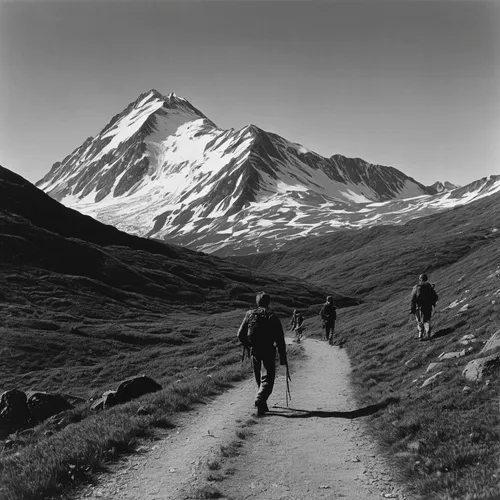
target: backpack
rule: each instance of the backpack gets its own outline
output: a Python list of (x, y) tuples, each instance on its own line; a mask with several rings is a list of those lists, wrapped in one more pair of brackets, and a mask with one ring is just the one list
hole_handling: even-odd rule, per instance
[(422, 307), (426, 307), (433, 306), (436, 304), (438, 297), (433, 287), (430, 283), (426, 282), (417, 285), (415, 296), (415, 302), (417, 306)]
[(332, 303), (326, 303), (321, 310), (320, 314), (323, 320), (336, 320), (336, 308), (334, 304)]
[(256, 348), (270, 346), (274, 343), (274, 339), (270, 331), (270, 316), (274, 313), (264, 308), (260, 307), (251, 311), (248, 317), (247, 341), (250, 346)]

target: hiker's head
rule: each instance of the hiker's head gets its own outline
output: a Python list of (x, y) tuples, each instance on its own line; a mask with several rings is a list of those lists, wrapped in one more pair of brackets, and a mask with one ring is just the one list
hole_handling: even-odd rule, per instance
[(331, 296), (327, 296), (326, 301), (328, 303), (333, 303), (333, 297)]
[(419, 281), (423, 282), (427, 282), (428, 278), (426, 274), (421, 274), (419, 277)]
[(259, 292), (256, 297), (256, 302), (257, 306), (264, 307), (268, 307), (270, 303), (271, 300), (270, 295), (264, 292)]

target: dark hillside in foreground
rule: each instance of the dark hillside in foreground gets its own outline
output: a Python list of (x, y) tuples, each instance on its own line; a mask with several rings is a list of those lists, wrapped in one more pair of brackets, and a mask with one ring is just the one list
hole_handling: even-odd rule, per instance
[(339, 291), (348, 296), (360, 296), (367, 300), (383, 301), (410, 286), (421, 272), (432, 272), (457, 262), (482, 246), (493, 242), (500, 245), (500, 193), (445, 212), (413, 220), (403, 226), (382, 226), (363, 230), (343, 231), (328, 236), (299, 240), (292, 250), (231, 258), (236, 262), (242, 263), (260, 271), (272, 271), (311, 281), (334, 292)]

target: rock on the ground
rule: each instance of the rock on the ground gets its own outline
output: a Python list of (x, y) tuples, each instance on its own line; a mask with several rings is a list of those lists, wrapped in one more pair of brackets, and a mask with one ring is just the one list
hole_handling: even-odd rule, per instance
[(485, 375), (493, 372), (500, 369), (500, 351), (499, 353), (493, 354), (489, 356), (473, 360), (468, 363), (462, 373), (465, 378), (470, 381), (474, 382), (478, 382), (482, 380)]
[(439, 355), (439, 359), (443, 360), (450, 359), (454, 359), (462, 357), (464, 357), (467, 353), (465, 349), (461, 351), (453, 352), (443, 353)]
[(27, 396), (23, 391), (16, 389), (5, 391), (0, 397), (0, 434), (7, 434), (13, 430), (21, 427), (27, 423), (30, 418), (30, 411), (27, 404)]
[(492, 337), (488, 340), (479, 354), (484, 357), (493, 354), (497, 352), (500, 352), (500, 328), (498, 331), (494, 333)]
[(111, 390), (103, 393), (103, 394), (100, 398), (93, 402), (91, 406), (91, 410), (95, 410), (95, 411), (104, 409), (105, 408), (110, 407), (114, 405), (114, 399), (116, 392), (116, 391)]
[(130, 401), (143, 395), (161, 390), (163, 387), (150, 377), (143, 375), (139, 376), (133, 377), (120, 383), (113, 398), (114, 404), (118, 404)]
[(443, 374), (443, 371), (440, 371), (438, 372), (424, 381), (421, 387), (422, 388), (423, 388), (431, 384), (436, 381), (437, 378), (442, 374)]
[(426, 373), (427, 373), (433, 370), (442, 364), (439, 362), (433, 362), (429, 364), (425, 372)]
[(35, 392), (29, 395), (27, 403), (31, 414), (32, 422), (40, 422), (45, 420), (64, 411), (74, 408), (74, 406), (67, 401), (62, 395), (43, 392)]
[(150, 377), (144, 375), (140, 375), (123, 381), (119, 385), (116, 391), (107, 391), (96, 401), (92, 404), (91, 409), (94, 410), (98, 410), (127, 402), (149, 393), (155, 392), (162, 389), (162, 386)]

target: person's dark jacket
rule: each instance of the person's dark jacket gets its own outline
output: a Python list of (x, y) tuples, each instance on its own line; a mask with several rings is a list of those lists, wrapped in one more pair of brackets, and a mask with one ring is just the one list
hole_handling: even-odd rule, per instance
[[(410, 308), (411, 314), (415, 314), (417, 309), (419, 309), (431, 311), (434, 306), (435, 306), (438, 299), (438, 296), (434, 289), (433, 285), (426, 281), (419, 283), (413, 287), (411, 297)], [(424, 290), (420, 292), (424, 298), (419, 300), (417, 297), (419, 294), (419, 288), (423, 288)]]
[[(280, 364), (286, 364), (286, 347), (283, 328), (281, 322), (275, 313), (270, 308), (264, 308), (268, 313), (268, 333), (270, 337), (269, 346), (270, 351), (276, 345), (280, 359)], [(248, 336), (248, 321), (250, 314), (256, 309), (252, 309), (247, 311), (238, 331), (237, 336), (240, 342), (244, 345), (248, 345), (247, 334)]]
[(331, 323), (335, 322), (336, 318), (336, 309), (333, 303), (326, 302), (322, 307), (320, 313), (322, 320), (328, 322), (326, 323)]
[(292, 329), (294, 329), (301, 326), (304, 320), (304, 318), (301, 313), (296, 315), (292, 316), (291, 324), (290, 324)]

